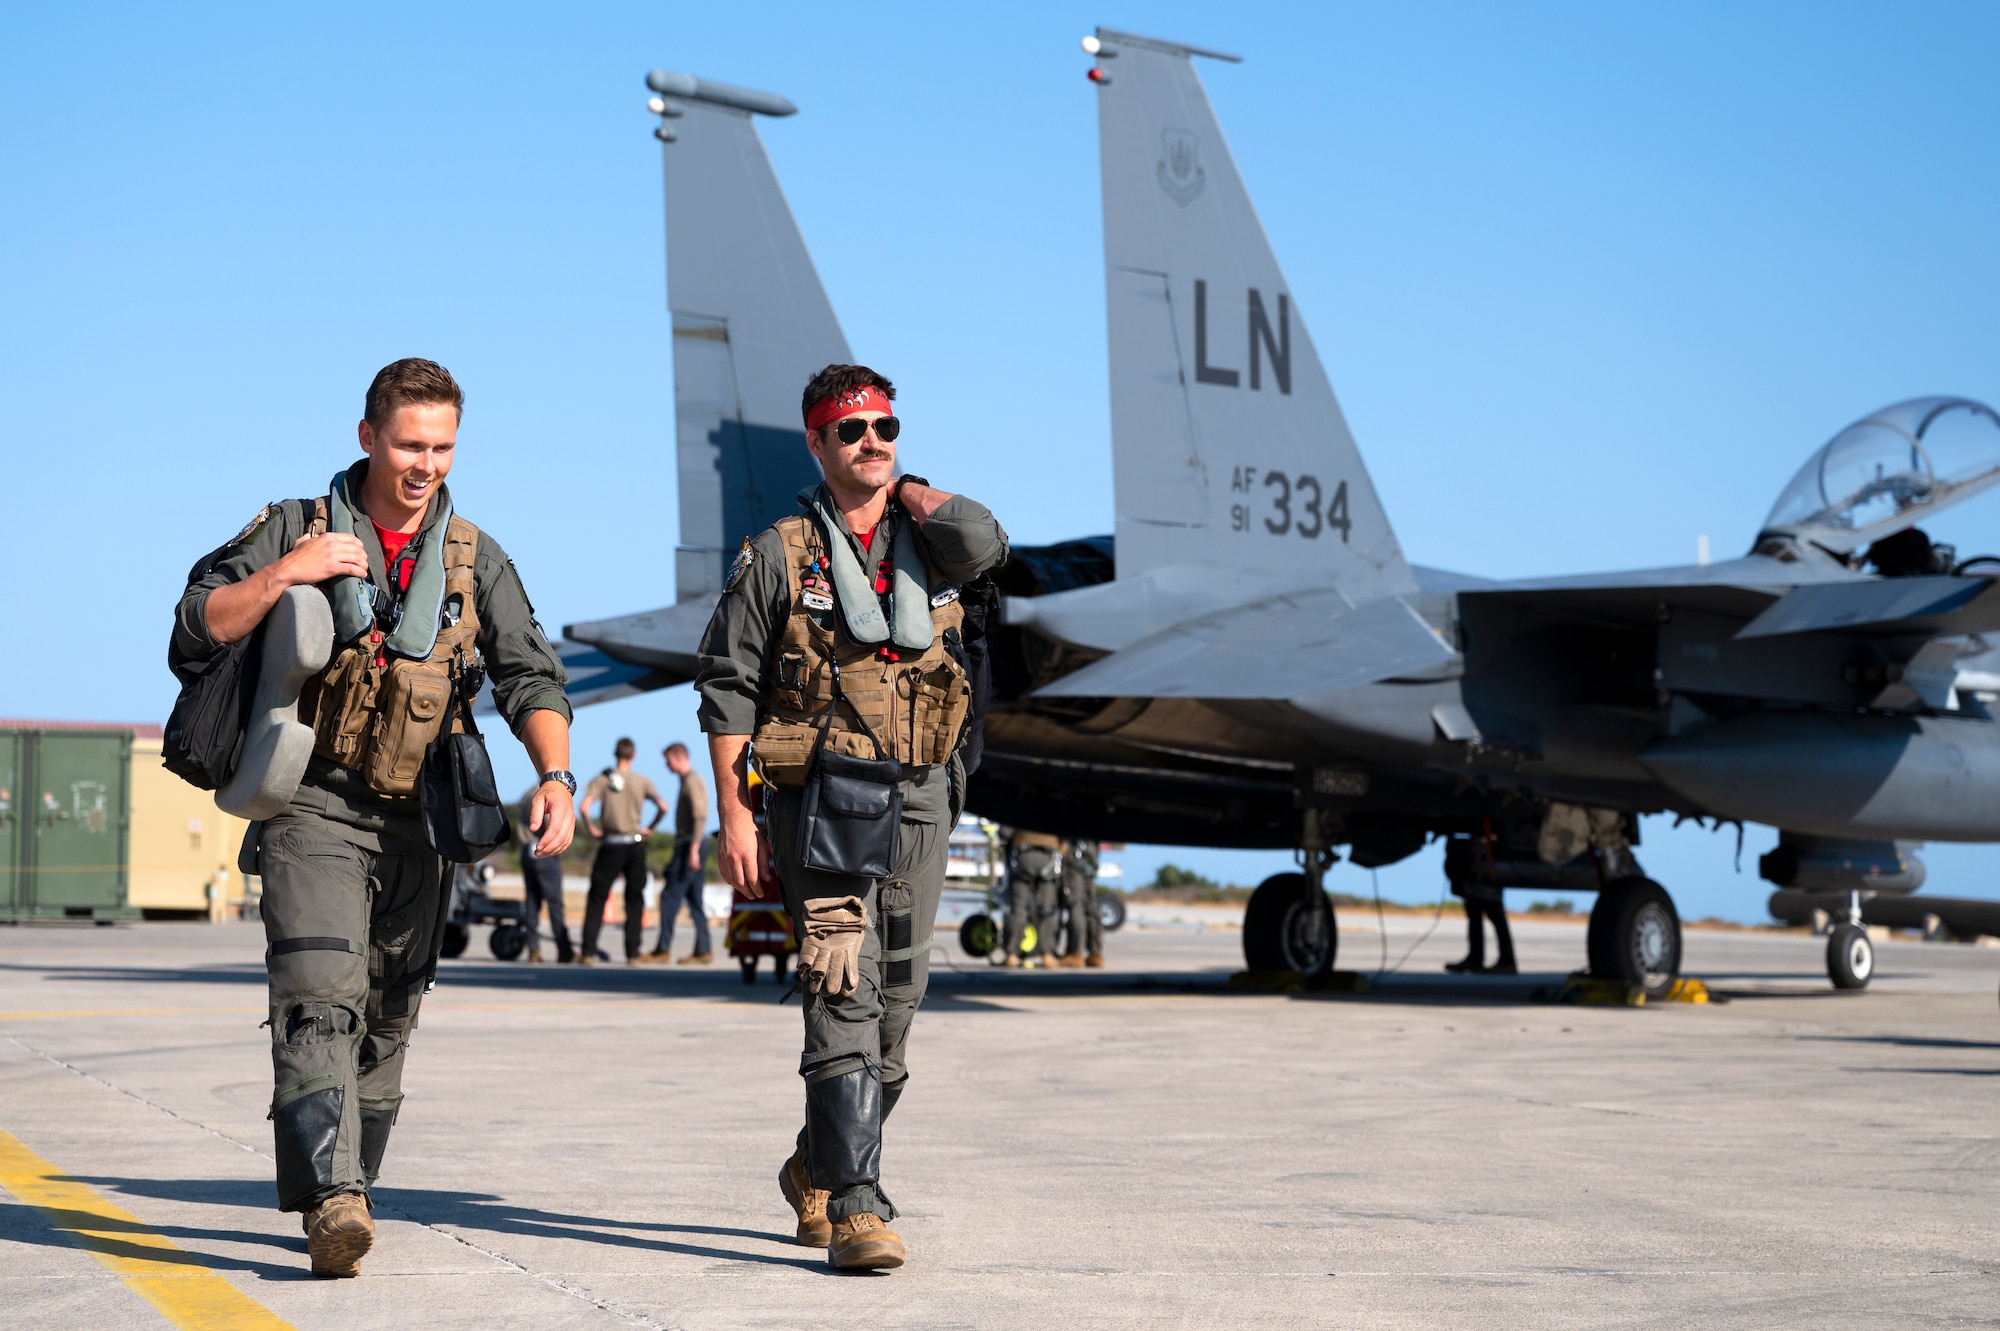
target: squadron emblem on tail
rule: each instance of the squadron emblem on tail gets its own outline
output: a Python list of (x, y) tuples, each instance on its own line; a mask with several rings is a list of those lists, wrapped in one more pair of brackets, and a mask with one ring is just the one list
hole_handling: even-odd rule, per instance
[(1183, 208), (1202, 192), (1206, 183), (1205, 170), (1200, 166), (1197, 137), (1190, 131), (1181, 129), (1168, 129), (1163, 132), (1163, 156), (1156, 166), (1157, 177), (1163, 191)]

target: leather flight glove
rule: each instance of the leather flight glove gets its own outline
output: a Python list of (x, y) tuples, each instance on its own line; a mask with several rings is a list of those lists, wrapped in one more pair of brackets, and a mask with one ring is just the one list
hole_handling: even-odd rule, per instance
[(851, 896), (808, 899), (805, 903), (805, 919), (796, 970), (805, 991), (836, 997), (852, 992), (858, 984), (858, 959), (866, 922), (865, 906), (860, 897)]

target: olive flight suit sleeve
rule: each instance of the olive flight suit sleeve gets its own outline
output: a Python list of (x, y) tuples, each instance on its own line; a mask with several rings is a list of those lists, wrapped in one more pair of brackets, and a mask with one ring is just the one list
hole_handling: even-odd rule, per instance
[(767, 529), (752, 542), (750, 561), (721, 596), (698, 648), (698, 670), (695, 686), (700, 698), (696, 717), (704, 734), (751, 735), (755, 731), (763, 691), (762, 686), (771, 643), (783, 626), (788, 607), (787, 566), (782, 538), (775, 529)]
[(918, 530), (929, 548), (933, 565), (941, 576), (953, 584), (968, 582), (1005, 561), (1009, 548), (1006, 534), (991, 512), (985, 506), (962, 494), (953, 494)]
[(282, 558), (305, 527), (293, 522), (295, 505), (275, 501), (260, 511), (235, 539), (215, 553), (219, 556), (204, 575), (191, 580), (176, 608), (173, 646), (184, 659), (208, 661), (224, 648), (211, 634), (206, 619), (206, 603), (210, 593), (220, 587), (237, 583)]
[(545, 709), (559, 714), (568, 723), (574, 714), (565, 690), (568, 676), (537, 621), (518, 573), (498, 542), (481, 529), (474, 560), (475, 606), (480, 622), (477, 643), (493, 686), (495, 706), (518, 738), (530, 713)]

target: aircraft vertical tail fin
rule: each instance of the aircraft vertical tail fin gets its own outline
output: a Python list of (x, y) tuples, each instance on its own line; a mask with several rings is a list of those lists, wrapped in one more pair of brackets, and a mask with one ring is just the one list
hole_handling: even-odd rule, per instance
[(743, 540), (794, 509), (794, 494), (819, 479), (799, 422), (799, 395), (811, 374), (827, 363), (852, 359), (847, 344), (756, 128), (753, 115), (789, 116), (796, 109), (783, 97), (656, 69), (647, 79), (662, 117), (669, 301), (673, 333), (680, 525), (675, 577), (678, 601), (702, 600), (719, 592), (726, 567)]
[(1412, 577), (1192, 63), (1195, 55), (1234, 61), (1235, 57), (1099, 27), (1086, 50), (1096, 54), (1109, 325), (1118, 576), (1121, 580), (1170, 566), (1201, 566), (1216, 574), (1297, 578), (1335, 585), (1353, 602), (1415, 589)]
[(794, 509), (795, 493), (821, 479), (804, 443), (798, 399), (811, 374), (830, 362), (851, 360), (848, 346), (751, 117), (791, 115), (796, 109), (783, 97), (656, 69), (647, 77), (663, 143), (668, 281), (673, 343), (680, 540), (675, 561), (676, 602), (656, 610), (564, 626), (561, 653), (572, 673), (571, 696), (579, 705), (669, 686), (696, 676), (697, 646), (730, 562), (743, 541)]

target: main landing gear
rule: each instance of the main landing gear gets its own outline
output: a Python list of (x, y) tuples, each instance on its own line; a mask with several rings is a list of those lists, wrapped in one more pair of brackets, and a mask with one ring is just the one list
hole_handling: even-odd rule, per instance
[(1281, 873), (1269, 878), (1255, 890), (1247, 906), (1243, 926), (1244, 962), (1249, 971), (1293, 971), (1310, 980), (1323, 978), (1333, 970), (1338, 948), (1338, 932), (1332, 904), (1324, 890), (1324, 875), (1335, 859), (1320, 810), (1306, 810), (1304, 821), (1303, 872)]
[(1590, 973), (1597, 978), (1608, 979), (1641, 989), (1649, 999), (1662, 999), (1672, 990), (1681, 970), (1682, 940), (1680, 921), (1670, 895), (1659, 884), (1641, 876), (1631, 875), (1614, 880), (1601, 889), (1589, 920), (1586, 945)]
[(1446, 845), (1445, 871), (1455, 893), (1471, 898), (1473, 889), (1523, 889), (1596, 895), (1585, 941), (1590, 976), (1639, 989), (1652, 1001), (1668, 996), (1679, 978), (1682, 958), (1682, 930), (1672, 898), (1662, 886), (1642, 875), (1628, 845), (1613, 845), (1583, 850), (1565, 863), (1551, 864), (1541, 859), (1533, 826), (1490, 825), (1485, 836), (1455, 837)]

